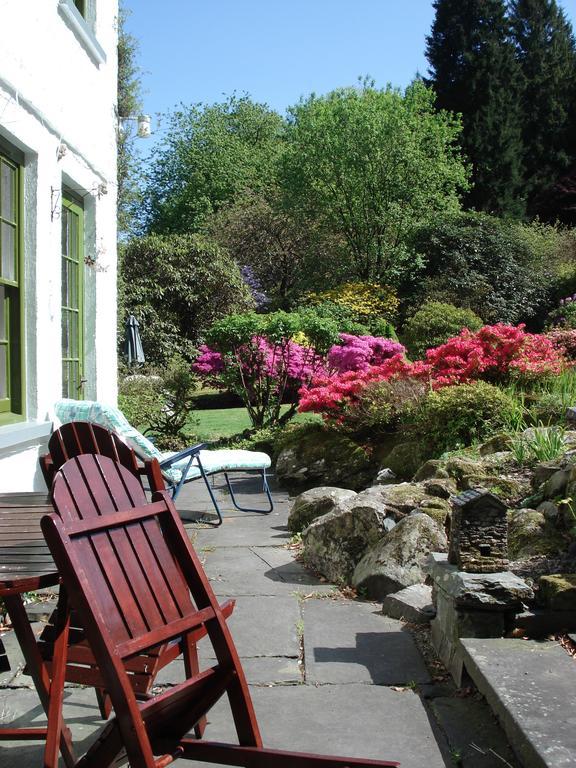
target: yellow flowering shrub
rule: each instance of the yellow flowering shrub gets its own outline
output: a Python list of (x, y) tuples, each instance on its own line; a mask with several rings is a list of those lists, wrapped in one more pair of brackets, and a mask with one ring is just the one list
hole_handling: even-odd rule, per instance
[(337, 287), (320, 293), (310, 293), (307, 298), (311, 304), (319, 304), (325, 302), (332, 302), (341, 306), (355, 315), (358, 322), (365, 322), (374, 318), (381, 317), (391, 322), (395, 319), (400, 302), (394, 289), (390, 286), (367, 282), (348, 282)]

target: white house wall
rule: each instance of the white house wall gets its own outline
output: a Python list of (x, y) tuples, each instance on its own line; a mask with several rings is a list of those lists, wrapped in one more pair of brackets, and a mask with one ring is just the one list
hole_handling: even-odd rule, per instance
[(117, 0), (90, 0), (95, 11), (94, 37), (107, 60), (101, 61), (70, 24), (61, 0), (0, 0), (0, 22), (4, 31), (0, 57), (0, 138), (25, 154), (24, 195), (24, 283), (26, 411), (24, 422), (0, 427), (0, 492), (39, 489), (45, 487), (37, 468), (38, 454), (44, 450), (51, 427), (51, 408), (62, 392), (61, 349), (61, 210), (63, 186), (71, 190), (84, 202), (84, 254), (94, 265), (85, 265), (84, 302), (85, 398), (116, 403), (116, 166)]

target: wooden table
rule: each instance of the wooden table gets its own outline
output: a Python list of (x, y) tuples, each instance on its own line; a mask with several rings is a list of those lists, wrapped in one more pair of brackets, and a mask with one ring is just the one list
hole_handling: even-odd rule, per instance
[[(49, 715), (50, 691), (50, 677), (40, 654), (22, 599), (23, 593), (57, 585), (59, 577), (40, 528), (40, 521), (43, 515), (54, 512), (45, 493), (23, 493), (0, 494), (0, 596), (4, 601), (25, 660), (28, 672), (32, 678), (45, 712)], [(46, 739), (50, 728), (20, 728), (0, 727), (0, 740), (27, 740)], [(63, 726), (60, 741), (60, 750), (67, 767), (75, 764), (69, 729)]]

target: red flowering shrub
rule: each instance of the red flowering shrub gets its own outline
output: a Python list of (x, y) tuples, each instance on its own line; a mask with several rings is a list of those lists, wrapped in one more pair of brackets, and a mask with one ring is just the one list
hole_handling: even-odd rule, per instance
[(546, 336), (526, 333), (523, 325), (514, 326), (498, 324), (493, 326), (485, 326), (475, 333), (464, 329), (458, 336), (448, 340), (445, 344), (427, 351), (426, 362), (430, 368), (430, 376), (435, 387), (468, 382), (477, 379), (482, 379), (494, 382), (501, 382), (515, 375), (530, 378), (559, 373), (563, 367), (565, 359)]
[(335, 376), (315, 378), (309, 387), (300, 389), (300, 411), (312, 411), (320, 413), (328, 420), (341, 423), (346, 419), (347, 409), (357, 401), (359, 393), (371, 382), (388, 381), (394, 378), (412, 378), (429, 381), (434, 389), (479, 380), (501, 383), (515, 377), (532, 379), (538, 377), (560, 373), (566, 363), (563, 355), (546, 336), (526, 333), (523, 325), (515, 326), (499, 324), (485, 327), (474, 333), (466, 329), (443, 344), (427, 351), (425, 361), (409, 363), (402, 354), (398, 354), (378, 365), (372, 365), (360, 371), (349, 371)]

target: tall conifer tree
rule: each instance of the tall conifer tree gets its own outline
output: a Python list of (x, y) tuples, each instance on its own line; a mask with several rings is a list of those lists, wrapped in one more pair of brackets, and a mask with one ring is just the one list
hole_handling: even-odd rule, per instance
[(510, 4), (510, 18), (514, 42), (524, 81), (523, 94), (523, 129), (525, 177), (525, 186), (528, 198), (528, 210), (530, 214), (544, 213), (548, 217), (561, 213), (550, 208), (550, 196), (555, 186), (576, 160), (576, 111), (574, 107), (576, 92), (576, 46), (571, 25), (555, 0), (513, 0)]
[(436, 12), (431, 34), (427, 39), (427, 56), (430, 66), (430, 83), (437, 92), (437, 107), (461, 113), (463, 120), (462, 146), (472, 165), (473, 188), (468, 196), (468, 205), (478, 210), (509, 216), (521, 216), (525, 210), (522, 189), (522, 146), (520, 102), (521, 94), (521, 74), (512, 43), (504, 0), (436, 0), (433, 4)]

